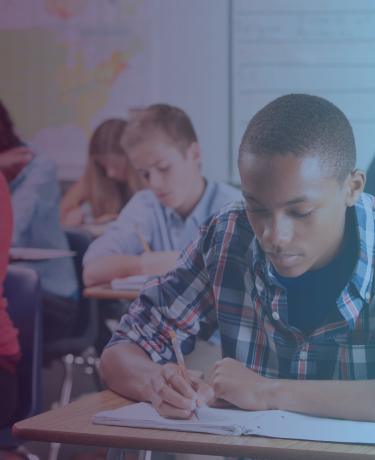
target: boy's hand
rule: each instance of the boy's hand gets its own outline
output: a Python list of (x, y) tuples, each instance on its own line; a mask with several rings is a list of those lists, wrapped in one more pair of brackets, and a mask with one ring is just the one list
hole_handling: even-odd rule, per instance
[(62, 220), (62, 225), (66, 226), (70, 226), (74, 227), (80, 225), (84, 222), (85, 215), (82, 210), (78, 207), (67, 212)]
[(143, 274), (150, 276), (160, 275), (159, 276), (164, 275), (173, 269), (176, 261), (180, 254), (180, 251), (155, 251), (151, 252), (146, 252), (142, 253), (141, 258), (141, 263)]
[(148, 398), (157, 412), (165, 418), (180, 419), (187, 419), (196, 417), (192, 411), (197, 407), (201, 408), (210, 400), (214, 397), (214, 391), (209, 385), (189, 372), (189, 376), (193, 389), (187, 384), (182, 375), (179, 366), (170, 362), (161, 367), (161, 369), (152, 376), (148, 393)]
[(226, 407), (233, 405), (246, 410), (267, 410), (271, 408), (270, 390), (275, 381), (261, 376), (244, 366), (234, 359), (228, 358), (224, 358), (223, 360), (216, 362), (205, 382), (213, 388), (215, 395), (216, 396), (206, 403), (212, 407)]

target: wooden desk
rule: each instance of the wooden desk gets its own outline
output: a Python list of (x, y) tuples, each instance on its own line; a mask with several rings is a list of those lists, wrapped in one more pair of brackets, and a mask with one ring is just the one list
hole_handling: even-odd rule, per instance
[(104, 410), (113, 410), (133, 402), (117, 395), (109, 390), (102, 392), (84, 399), (17, 423), (13, 426), (13, 435), (17, 438), (26, 440), (84, 445), (170, 452), (175, 452), (207, 455), (249, 457), (273, 460), (313, 460), (346, 460), (375, 460), (375, 445), (358, 445), (276, 439), (272, 438), (244, 436), (238, 437), (144, 429), (97, 425), (91, 424), (91, 418), (94, 414)]
[(44, 261), (57, 258), (73, 257), (77, 254), (75, 251), (61, 250), (55, 249), (33, 248), (25, 248), (11, 247), (9, 250), (9, 262), (31, 262)]
[(83, 290), (83, 296), (89, 298), (117, 300), (121, 299), (134, 300), (138, 298), (139, 292), (138, 290), (113, 290), (110, 284), (103, 284), (99, 285), (90, 287)]

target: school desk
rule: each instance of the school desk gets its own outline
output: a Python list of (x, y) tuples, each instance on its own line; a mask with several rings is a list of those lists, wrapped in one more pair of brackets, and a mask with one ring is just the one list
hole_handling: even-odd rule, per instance
[(290, 440), (251, 436), (228, 436), (122, 427), (98, 425), (93, 425), (90, 420), (94, 414), (106, 410), (111, 410), (135, 403), (108, 390), (45, 413), (16, 423), (13, 427), (13, 435), (17, 438), (30, 441), (52, 442), (103, 447), (110, 447), (169, 452), (252, 458), (275, 460), (335, 460), (375, 460), (375, 446)]
[(9, 262), (28, 261), (26, 262), (34, 261), (45, 261), (51, 259), (69, 257), (73, 257), (76, 255), (76, 251), (71, 251), (54, 249), (32, 248), (27, 248), (11, 247), (9, 250)]
[(139, 292), (138, 290), (116, 290), (112, 289), (110, 284), (108, 283), (106, 284), (102, 284), (86, 288), (83, 291), (83, 296), (89, 298), (103, 299), (116, 300), (124, 299), (129, 300), (134, 300), (138, 298)]

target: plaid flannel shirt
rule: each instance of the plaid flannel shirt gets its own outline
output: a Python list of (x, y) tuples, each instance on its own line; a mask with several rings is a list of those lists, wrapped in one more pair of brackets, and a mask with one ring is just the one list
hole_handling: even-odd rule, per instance
[(223, 208), (201, 226), (197, 239), (182, 252), (173, 270), (165, 276), (149, 278), (136, 301), (131, 306), (128, 314), (123, 317), (108, 346), (123, 342), (136, 343), (145, 350), (153, 361), (161, 364), (176, 360), (169, 335), (171, 331), (175, 331), (185, 354), (193, 352), (196, 336), (207, 340), (218, 327), (221, 335), (223, 357), (230, 357), (263, 376), (270, 378), (296, 379), (349, 380), (375, 379), (375, 300), (371, 302), (374, 259), (374, 197), (363, 194), (355, 206), (359, 251), (357, 264), (343, 292), (321, 325), (308, 337), (288, 323), (287, 299), (285, 290), (271, 273), (269, 261), (266, 257), (247, 219), (244, 202), (239, 200)]

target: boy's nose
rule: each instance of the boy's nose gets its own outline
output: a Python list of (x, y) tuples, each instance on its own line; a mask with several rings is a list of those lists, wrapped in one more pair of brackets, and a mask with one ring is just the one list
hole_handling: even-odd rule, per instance
[(275, 246), (284, 245), (290, 242), (292, 238), (293, 234), (292, 229), (290, 224), (286, 218), (278, 217), (280, 218), (272, 218), (266, 223), (263, 234), (263, 238), (265, 242), (271, 246)]
[(161, 175), (156, 172), (150, 172), (149, 179), (149, 184), (150, 188), (154, 191), (161, 191), (163, 187), (163, 181), (161, 177)]

